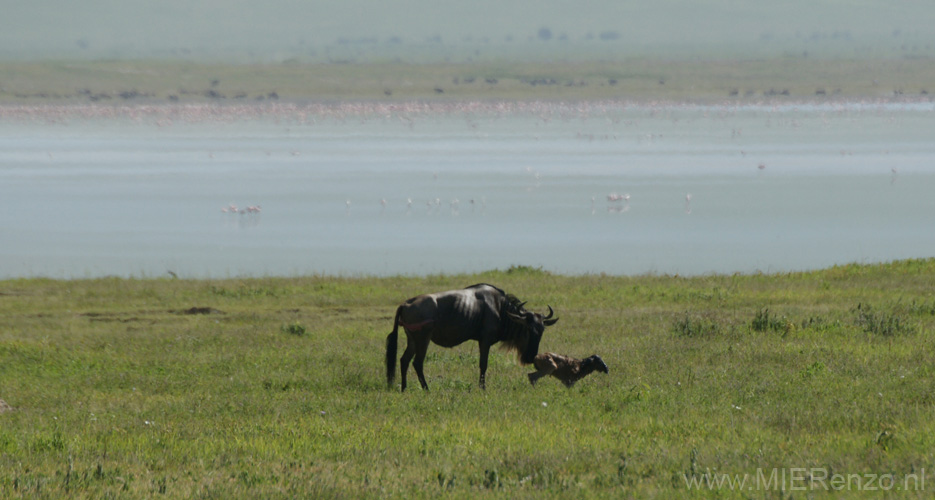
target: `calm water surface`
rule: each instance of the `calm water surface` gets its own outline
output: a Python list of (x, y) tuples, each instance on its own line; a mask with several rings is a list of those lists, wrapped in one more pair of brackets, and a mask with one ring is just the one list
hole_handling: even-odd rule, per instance
[[(291, 111), (201, 120), (162, 115), (48, 118), (0, 117), (0, 278), (43, 276), (62, 278), (137, 276), (223, 277), (309, 274), (372, 275), (458, 273), (526, 265), (561, 273), (690, 274), (804, 270), (851, 262), (876, 262), (935, 255), (935, 111), (932, 103), (753, 106), (611, 105), (545, 106), (503, 110), (492, 106), (466, 110)], [(259, 212), (234, 213), (231, 207), (260, 206)]]

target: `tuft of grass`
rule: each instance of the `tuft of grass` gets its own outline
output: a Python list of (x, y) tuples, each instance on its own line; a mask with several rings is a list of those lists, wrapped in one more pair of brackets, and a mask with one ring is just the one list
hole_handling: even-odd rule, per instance
[(305, 326), (297, 322), (294, 322), (289, 324), (285, 324), (281, 326), (281, 332), (290, 334), (298, 336), (302, 336), (307, 335), (308, 331)]
[(805, 379), (809, 379), (818, 376), (826, 371), (826, 367), (824, 363), (820, 361), (816, 361), (806, 367), (800, 371), (800, 375)]
[(885, 336), (886, 337), (908, 333), (910, 329), (905, 320), (891, 312), (882, 311), (878, 311), (868, 304), (859, 303), (854, 310), (857, 316), (855, 322), (864, 331), (871, 334)]
[(785, 335), (795, 329), (795, 325), (784, 316), (779, 317), (771, 316), (768, 308), (757, 310), (754, 318), (751, 323), (751, 327), (754, 331), (759, 332), (773, 331), (781, 333)]
[(705, 316), (690, 313), (686, 313), (674, 322), (673, 330), (677, 336), (684, 337), (708, 337), (718, 335), (721, 331), (721, 325), (715, 321)]
[(231, 287), (211, 286), (210, 290), (215, 295), (222, 297), (226, 297), (240, 299), (249, 298), (253, 299), (258, 298), (273, 297), (277, 297), (283, 294), (283, 292), (269, 287), (259, 286), (250, 286), (243, 284), (239, 284), (239, 286)]

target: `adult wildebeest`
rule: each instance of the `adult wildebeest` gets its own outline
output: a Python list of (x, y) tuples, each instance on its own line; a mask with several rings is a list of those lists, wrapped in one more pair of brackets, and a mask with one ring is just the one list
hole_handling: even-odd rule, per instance
[(485, 375), (490, 347), (497, 342), (503, 342), (508, 349), (515, 350), (523, 364), (533, 364), (545, 326), (552, 326), (559, 318), (551, 319), (554, 313), (551, 307), (547, 316), (524, 310), (524, 302), (496, 287), (486, 284), (477, 284), (464, 289), (421, 295), (409, 299), (397, 308), (393, 330), (387, 337), (386, 355), (387, 382), (390, 387), (394, 380), (399, 325), (404, 328), (407, 338), (407, 346), (401, 358), (401, 389), (405, 391), (408, 366), (412, 362), (423, 389), (428, 389), (423, 372), (423, 363), (430, 341), (444, 347), (452, 347), (469, 340), (479, 341), (480, 359), (480, 387), (485, 389)]

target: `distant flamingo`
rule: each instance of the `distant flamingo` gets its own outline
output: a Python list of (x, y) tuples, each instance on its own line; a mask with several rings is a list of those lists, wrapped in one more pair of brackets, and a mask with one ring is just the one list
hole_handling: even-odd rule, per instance
[(225, 207), (222, 207), (221, 211), (222, 213), (243, 214), (257, 214), (261, 212), (262, 208), (259, 204), (255, 205), (251, 205), (244, 208), (238, 208), (238, 206), (232, 203)]
[[(628, 192), (622, 195), (612, 191), (607, 197), (608, 203), (613, 204), (613, 205), (608, 206), (608, 211), (611, 212), (621, 213), (629, 210), (629, 204), (630, 196)], [(594, 200), (592, 196), (592, 210)], [(624, 203), (624, 205), (619, 205), (620, 201)]]

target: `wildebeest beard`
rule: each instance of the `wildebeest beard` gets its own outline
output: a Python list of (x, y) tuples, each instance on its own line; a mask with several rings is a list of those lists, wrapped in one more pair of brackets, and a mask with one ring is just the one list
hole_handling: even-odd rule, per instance
[(530, 313), (523, 308), (524, 302), (520, 302), (518, 298), (509, 293), (508, 300), (501, 312), (501, 320), (503, 328), (503, 336), (500, 340), (504, 349), (516, 351), (519, 361), (523, 364), (532, 364), (538, 352), (542, 332), (536, 332), (528, 323), (522, 323), (511, 317), (511, 315), (525, 317)]

